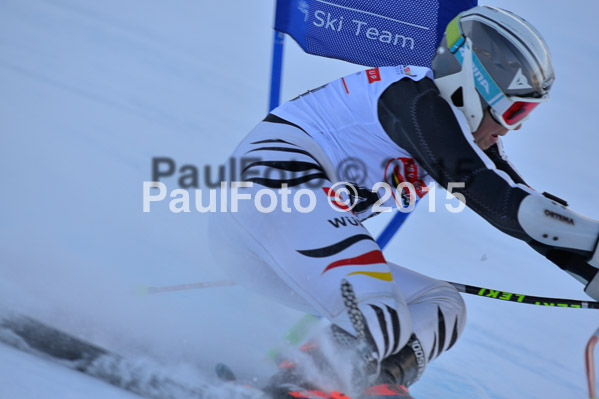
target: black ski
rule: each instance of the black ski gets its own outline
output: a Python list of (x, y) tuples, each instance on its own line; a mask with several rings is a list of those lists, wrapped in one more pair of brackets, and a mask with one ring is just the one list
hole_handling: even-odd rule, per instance
[(191, 387), (157, 371), (148, 371), (146, 362), (142, 365), (128, 360), (115, 353), (85, 341), (32, 318), (10, 313), (12, 314), (0, 314), (0, 341), (21, 350), (59, 363), (65, 366), (101, 380), (127, 391), (152, 399), (201, 399), (206, 397), (204, 387)]

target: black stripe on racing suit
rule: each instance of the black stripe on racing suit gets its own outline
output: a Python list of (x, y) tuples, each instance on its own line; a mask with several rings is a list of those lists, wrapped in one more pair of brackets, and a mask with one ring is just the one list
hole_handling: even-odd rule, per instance
[[(447, 189), (450, 182), (465, 182), (464, 188), (454, 188), (453, 191), (463, 194), (469, 207), (501, 231), (526, 242), (533, 248), (563, 269), (579, 276), (588, 282), (595, 276), (598, 270), (586, 263), (592, 253), (553, 247), (540, 243), (528, 235), (521, 226), (518, 220), (518, 209), (523, 199), (531, 194), (519, 187), (512, 185), (494, 169), (489, 169), (465, 136), (449, 104), (441, 97), (438, 89), (431, 79), (425, 78), (419, 81), (408, 79), (402, 79), (389, 86), (378, 99), (378, 117), (382, 126), (392, 140), (410, 153), (419, 164), (440, 184)], [(525, 183), (522, 179), (500, 155), (492, 150), (488, 153), (498, 169), (502, 169), (517, 183)]]

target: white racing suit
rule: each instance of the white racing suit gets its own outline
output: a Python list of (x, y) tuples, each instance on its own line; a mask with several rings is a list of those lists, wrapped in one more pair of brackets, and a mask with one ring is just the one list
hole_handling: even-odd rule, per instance
[[(463, 329), (466, 317), (463, 300), (452, 286), (388, 262), (371, 235), (360, 222), (376, 214), (377, 206), (404, 206), (426, 194), (426, 186), (434, 180), (445, 187), (454, 182), (463, 182), (465, 187), (458, 191), (466, 198), (466, 204), (502, 231), (524, 240), (548, 258), (556, 248), (544, 242), (543, 234), (525, 230), (537, 208), (528, 206), (523, 217), (521, 204), (530, 196), (542, 202), (539, 218), (543, 217), (542, 208), (551, 206), (563, 213), (563, 206), (531, 190), (505, 159), (498, 144), (484, 152), (477, 147), (462, 113), (441, 98), (429, 68), (399, 66), (370, 69), (339, 79), (288, 102), (277, 108), (244, 139), (232, 155), (240, 166), (235, 179), (243, 183), (237, 192), (253, 199), (238, 201), (239, 210), (219, 214), (214, 236), (223, 250), (218, 255), (235, 279), (292, 307), (327, 318), (348, 332), (353, 333), (340, 293), (340, 281), (346, 278), (353, 286), (362, 312), (375, 343), (379, 361), (398, 352), (413, 334), (420, 340), (426, 363), (453, 346)], [(586, 282), (593, 279), (596, 269), (564, 266), (557, 264)], [(578, 255), (589, 259), (596, 242), (579, 244)], [(552, 220), (546, 222), (549, 234), (567, 234)], [(257, 207), (257, 201), (265, 207), (272, 203), (274, 196), (278, 197), (278, 205), (268, 212)], [(336, 195), (331, 188), (349, 188), (350, 196)], [(392, 186), (391, 196), (384, 186), (375, 186), (382, 182)], [(306, 212), (307, 203), (314, 203), (314, 208)], [(263, 194), (266, 188), (274, 194)], [(394, 190), (402, 182), (404, 187)]]

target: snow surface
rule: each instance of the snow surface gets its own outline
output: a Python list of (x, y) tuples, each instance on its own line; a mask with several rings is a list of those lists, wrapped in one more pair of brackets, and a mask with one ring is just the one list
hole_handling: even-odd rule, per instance
[[(150, 355), (182, 378), (198, 378), (215, 385), (212, 368), (217, 361), (227, 361), (240, 375), (262, 381), (273, 369), (265, 354), (301, 315), (237, 287), (210, 288), (144, 295), (141, 288), (226, 279), (206, 247), (205, 214), (171, 214), (166, 205), (153, 207), (151, 213), (142, 213), (142, 182), (151, 178), (151, 157), (171, 157), (181, 165), (212, 166), (212, 179), (235, 145), (266, 113), (274, 1), (176, 1), (141, 0), (89, 2), (70, 0), (2, 0), (0, 16), (0, 167), (3, 173), (0, 201), (0, 303), (128, 356)], [(569, 399), (586, 397), (582, 349), (599, 322), (594, 310), (546, 308), (468, 297), (469, 319), (464, 334), (452, 350), (434, 362), (412, 391), (417, 398)], [(552, 50), (557, 77), (550, 102), (538, 108), (522, 130), (510, 133), (504, 141), (510, 158), (533, 187), (567, 198), (574, 210), (599, 219), (597, 177), (596, 95), (599, 85), (594, 73), (598, 65), (599, 44), (594, 31), (599, 5), (593, 0), (572, 2), (497, 0), (491, 4), (510, 9), (527, 18), (543, 33)], [(444, 191), (438, 190), (436, 211), (433, 215), (421, 204), (386, 250), (387, 259), (438, 278), (533, 295), (587, 299), (580, 284), (522, 244), (498, 232), (469, 210), (457, 215), (444, 211)], [(0, 398), (127, 398), (132, 396), (81, 374), (32, 357), (0, 344)], [(363, 67), (306, 55), (289, 39), (285, 55), (284, 100)], [(367, 224), (376, 235), (391, 215), (382, 215)], [(165, 182), (175, 187), (177, 176)]]
[(13, 348), (2, 345), (0, 349), (1, 359), (0, 368), (3, 386), (0, 390), (3, 398), (55, 398), (74, 399), (78, 398), (97, 399), (111, 398), (128, 399), (139, 398), (139, 396), (129, 393), (94, 378), (82, 374), (64, 367), (57, 366), (47, 360), (43, 360)]

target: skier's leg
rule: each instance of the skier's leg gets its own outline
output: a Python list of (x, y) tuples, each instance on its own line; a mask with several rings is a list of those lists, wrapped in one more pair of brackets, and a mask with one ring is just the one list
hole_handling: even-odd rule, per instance
[(450, 349), (455, 343), (463, 331), (466, 318), (466, 311), (464, 302), (458, 291), (449, 283), (431, 278), (394, 264), (389, 264), (392, 273), (407, 301), (412, 317), (413, 334), (407, 345), (398, 353), (391, 356), (384, 360), (381, 366), (381, 379), (387, 382), (392, 382), (410, 385), (419, 378), (428, 362), (439, 356), (442, 352)]
[[(352, 213), (339, 210), (331, 202), (325, 189), (333, 185), (329, 177), (335, 174), (322, 151), (303, 131), (288, 125), (263, 122), (244, 140), (235, 152), (235, 157), (255, 160), (246, 161), (241, 177), (241, 181), (254, 183), (252, 187), (242, 187), (237, 191), (242, 195), (249, 195), (252, 200), (239, 200), (239, 211), (220, 215), (214, 233), (218, 233), (219, 247), (225, 247), (221, 255), (234, 277), (252, 286), (255, 290), (298, 308), (327, 318), (346, 331), (353, 333), (353, 328), (347, 314), (340, 291), (341, 281), (345, 278), (352, 284), (370, 332), (375, 342), (378, 361), (397, 351), (406, 344), (412, 331), (410, 314), (405, 300), (393, 277), (378, 245)], [(260, 190), (271, 190), (279, 199), (279, 206), (269, 212), (260, 211), (253, 200), (260, 196), (265, 204), (269, 204), (271, 195), (260, 194)], [(314, 208), (306, 213), (297, 209), (294, 199), (299, 198), (305, 208), (309, 193), (313, 195)], [(287, 184), (289, 212), (281, 208), (282, 183)]]
[(414, 271), (390, 263), (391, 270), (398, 284), (408, 303), (412, 319), (413, 331), (421, 342), (427, 356), (427, 360), (431, 360), (439, 356), (442, 352), (450, 349), (462, 333), (466, 320), (466, 308), (462, 296), (451, 284), (420, 274)]

